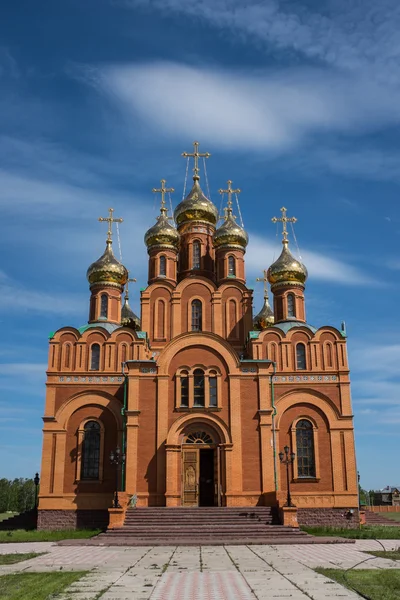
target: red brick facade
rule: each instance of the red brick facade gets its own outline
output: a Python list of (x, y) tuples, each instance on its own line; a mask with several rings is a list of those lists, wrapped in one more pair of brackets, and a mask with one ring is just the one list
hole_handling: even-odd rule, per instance
[[(137, 495), (138, 506), (168, 506), (210, 504), (225, 506), (282, 505), (286, 499), (286, 472), (277, 455), (286, 445), (297, 455), (290, 472), (292, 498), (299, 510), (300, 523), (339, 521), (349, 509), (358, 507), (356, 468), (346, 340), (342, 332), (329, 326), (316, 330), (305, 322), (304, 285), (275, 289), (275, 325), (261, 331), (253, 331), (252, 291), (245, 284), (245, 247), (232, 246), (213, 249), (214, 223), (203, 216), (189, 222), (178, 220), (179, 249), (163, 244), (149, 247), (149, 285), (141, 294), (141, 332), (118, 324), (120, 318), (119, 299), (124, 283), (109, 287), (93, 284), (89, 326), (80, 330), (68, 326), (58, 330), (50, 340), (39, 511), (39, 526), (75, 526), (80, 522), (90, 522), (96, 510), (101, 521), (112, 502), (116, 472), (108, 457), (118, 444), (126, 453), (126, 463), (120, 476), (121, 486), (128, 494)], [(83, 443), (86, 423), (95, 421), (99, 437), (96, 478), (83, 477)], [(306, 476), (298, 460), (297, 426), (306, 419), (312, 436), (312, 475)], [(108, 317), (99, 319), (99, 298), (104, 292), (110, 296)], [(192, 267), (193, 242), (199, 242), (199, 268)], [(293, 290), (296, 319), (288, 317), (288, 296)], [(93, 344), (99, 346), (98, 368), (93, 368)], [(304, 364), (298, 363), (298, 344), (304, 344)], [(202, 310), (198, 327), (196, 310)]]

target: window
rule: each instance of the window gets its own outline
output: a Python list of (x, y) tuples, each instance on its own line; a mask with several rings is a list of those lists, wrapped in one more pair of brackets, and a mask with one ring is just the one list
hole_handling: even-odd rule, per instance
[(294, 317), (296, 316), (295, 311), (295, 299), (294, 294), (290, 293), (287, 297), (287, 311), (288, 317)]
[(187, 372), (182, 372), (181, 375), (180, 379), (181, 391), (181, 401), (180, 403), (182, 407), (188, 407), (189, 405), (189, 377)]
[(93, 344), (91, 348), (91, 362), (90, 369), (93, 370), (99, 370), (100, 368), (100, 345), (98, 344)]
[(192, 323), (191, 330), (194, 331), (202, 331), (202, 304), (200, 300), (193, 300), (192, 305)]
[(84, 427), (84, 431), (82, 445), (81, 474), (81, 479), (86, 479), (95, 480), (99, 479), (100, 465), (100, 440), (101, 436), (100, 425), (95, 421), (88, 421)]
[(218, 403), (217, 381), (217, 377), (215, 373), (216, 372), (212, 372), (209, 377), (209, 403), (211, 407), (216, 407)]
[(162, 276), (166, 276), (166, 258), (163, 254), (161, 257), (160, 255), (159, 271), (159, 275)]
[(212, 444), (213, 440), (211, 436), (207, 433), (203, 431), (198, 431), (192, 433), (188, 435), (185, 441), (185, 443), (207, 444)]
[(196, 369), (194, 372), (194, 406), (201, 407), (205, 407), (205, 398), (204, 379), (205, 381), (204, 372), (200, 369)]
[(228, 275), (231, 276), (236, 276), (236, 264), (235, 257), (233, 256), (229, 256), (228, 259)]
[(311, 422), (305, 419), (303, 419), (297, 422), (296, 429), (297, 466), (298, 477), (316, 477), (314, 444), (313, 427)]
[(195, 269), (200, 269), (201, 246), (200, 242), (196, 240), (196, 241), (193, 242), (192, 251), (192, 268)]
[(107, 294), (102, 294), (100, 300), (100, 317), (103, 318), (107, 318), (108, 316), (108, 298)]
[(305, 346), (303, 343), (299, 343), (296, 347), (296, 368), (299, 370), (306, 370), (306, 357)]

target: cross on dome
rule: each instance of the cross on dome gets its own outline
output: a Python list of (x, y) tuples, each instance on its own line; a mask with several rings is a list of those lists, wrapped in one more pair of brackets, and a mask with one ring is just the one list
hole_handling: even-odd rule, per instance
[(268, 299), (268, 289), (267, 285), (268, 281), (267, 274), (267, 269), (263, 270), (263, 277), (257, 277), (256, 280), (257, 282), (261, 282), (261, 280), (264, 284), (264, 298)]
[(219, 193), (222, 194), (227, 194), (228, 198), (227, 202), (227, 206), (224, 210), (226, 215), (227, 216), (232, 214), (232, 194), (237, 194), (241, 193), (241, 189), (237, 188), (238, 189), (232, 189), (232, 180), (228, 180), (227, 182), (228, 188), (226, 189), (219, 189)]
[(212, 155), (211, 154), (207, 152), (203, 153), (199, 153), (198, 150), (199, 146), (199, 142), (196, 141), (192, 143), (194, 148), (193, 153), (184, 152), (183, 151), (182, 156), (186, 158), (193, 157), (194, 159), (194, 170), (193, 168), (194, 174), (193, 179), (198, 181), (199, 177), (199, 172), (198, 161), (199, 157), (208, 158)]
[(289, 222), (293, 223), (297, 222), (297, 218), (295, 217), (290, 217), (292, 218), (287, 217), (287, 210), (284, 206), (280, 210), (282, 214), (281, 218), (274, 217), (270, 220), (274, 223), (280, 222), (283, 224), (283, 228), (282, 232), (283, 238), (282, 242), (283, 244), (287, 244), (288, 243), (288, 239), (287, 224)]
[(120, 218), (113, 218), (113, 214), (114, 210), (113, 208), (109, 208), (109, 216), (107, 217), (100, 217), (99, 216), (98, 221), (103, 222), (108, 222), (107, 241), (107, 243), (112, 243), (112, 223), (122, 223), (124, 219)]
[(165, 188), (166, 180), (162, 178), (161, 183), (161, 188), (153, 188), (152, 191), (154, 193), (161, 193), (161, 206), (160, 210), (161, 214), (167, 214), (168, 210), (165, 205), (165, 194), (168, 193), (172, 193), (176, 190), (173, 188)]

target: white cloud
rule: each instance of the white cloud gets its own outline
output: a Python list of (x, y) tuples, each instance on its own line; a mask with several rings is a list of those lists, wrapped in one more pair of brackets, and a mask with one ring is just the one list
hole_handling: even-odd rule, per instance
[(86, 80), (108, 95), (111, 100), (134, 119), (145, 120), (148, 126), (167, 136), (186, 138), (196, 136), (201, 130), (203, 139), (212, 143), (217, 147), (244, 149), (287, 149), (312, 134), (333, 131), (366, 131), (400, 119), (400, 94), (387, 92), (367, 79), (350, 77), (313, 68), (245, 73), (218, 69), (198, 68), (174, 63), (158, 62), (149, 64), (104, 66), (86, 71)]
[[(305, 251), (301, 259), (307, 268), (310, 278), (335, 283), (340, 283), (348, 285), (367, 285), (371, 283), (370, 279), (356, 267), (337, 259), (312, 251)], [(246, 256), (246, 265), (247, 271), (258, 275), (262, 270), (267, 268), (272, 262), (278, 258), (281, 250), (276, 244), (272, 244), (258, 236), (254, 234), (249, 234), (250, 240)]]

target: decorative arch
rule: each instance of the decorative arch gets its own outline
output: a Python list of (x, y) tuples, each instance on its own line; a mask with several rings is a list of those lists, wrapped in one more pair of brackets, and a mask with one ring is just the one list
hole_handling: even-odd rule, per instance
[(169, 374), (169, 366), (173, 358), (178, 352), (191, 346), (200, 346), (209, 350), (211, 346), (217, 352), (218, 352), (226, 364), (229, 373), (233, 373), (238, 371), (239, 364), (237, 355), (229, 343), (218, 336), (209, 332), (198, 333), (195, 332), (191, 333), (184, 333), (176, 337), (167, 344), (160, 354), (157, 360), (157, 364), (159, 368), (159, 374), (165, 375)]
[[(326, 416), (328, 423), (330, 429), (338, 427), (338, 421), (340, 416), (336, 408), (331, 402), (329, 398), (311, 390), (297, 389), (299, 390), (293, 390), (278, 399), (276, 402), (277, 411), (276, 428), (279, 429), (281, 417), (288, 409), (300, 404), (309, 404), (317, 408)], [(340, 429), (352, 428), (351, 419), (349, 419), (347, 428), (344, 419), (340, 424)]]
[(200, 429), (202, 424), (217, 432), (220, 440), (221, 444), (231, 444), (231, 436), (225, 424), (218, 416), (206, 414), (203, 415), (193, 414), (188, 415), (184, 415), (177, 419), (172, 425), (167, 435), (167, 439), (166, 441), (167, 445), (178, 445), (180, 436), (185, 433), (185, 429), (193, 425), (196, 429)]
[(100, 392), (96, 393), (90, 392), (83, 392), (71, 397), (56, 413), (55, 418), (60, 427), (66, 430), (68, 425), (68, 422), (74, 412), (83, 407), (90, 405), (96, 405), (108, 410), (112, 413), (115, 419), (118, 431), (122, 429), (121, 403), (113, 396), (105, 392)]
[(195, 283), (196, 285), (200, 284), (207, 288), (211, 295), (217, 290), (216, 285), (202, 276), (196, 276), (196, 279), (186, 278), (179, 282), (176, 288), (176, 292), (183, 293), (184, 290)]

